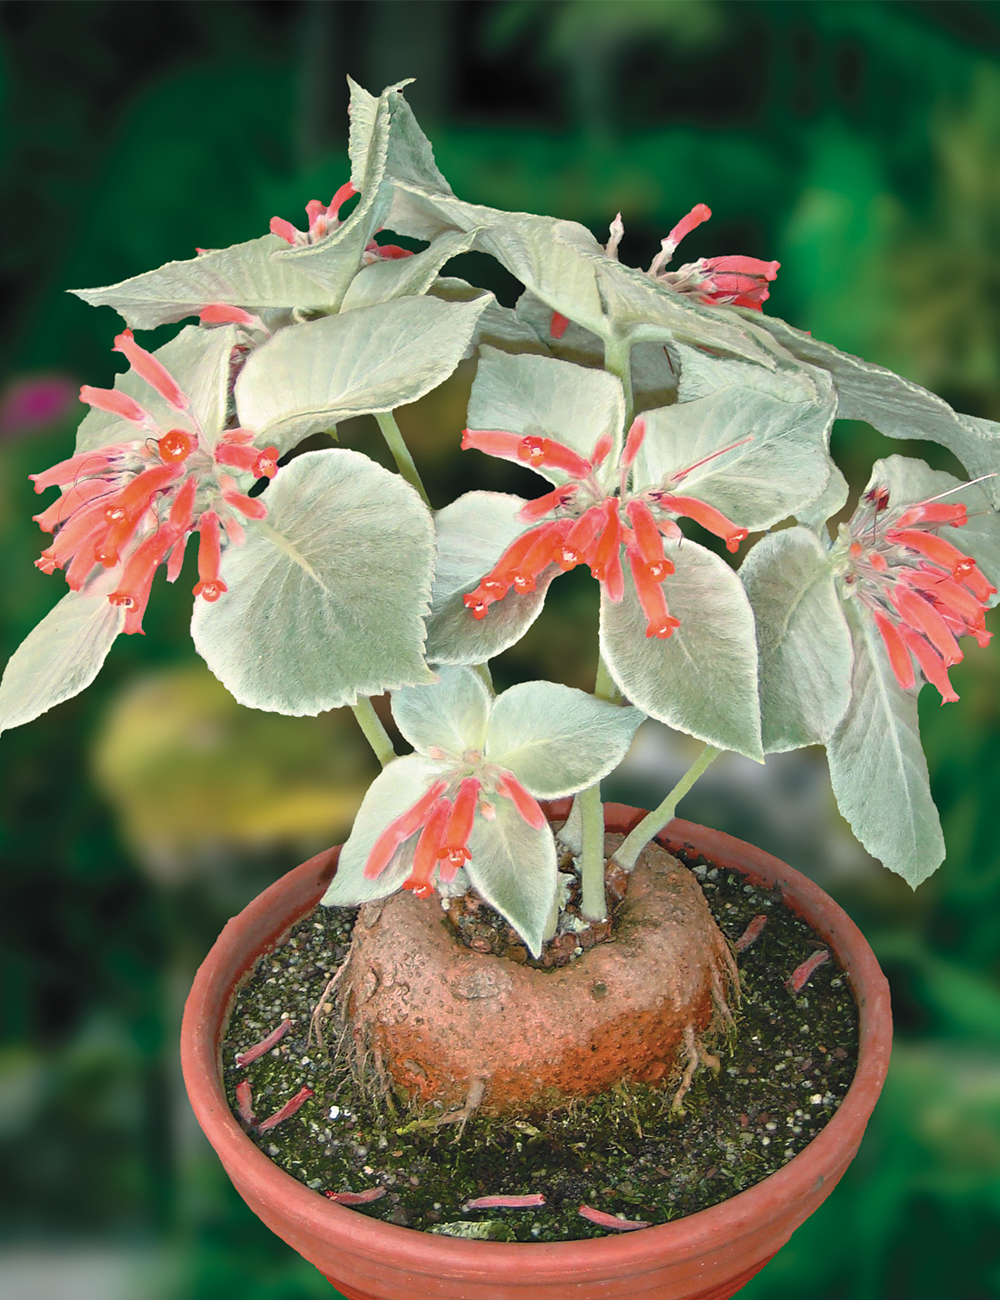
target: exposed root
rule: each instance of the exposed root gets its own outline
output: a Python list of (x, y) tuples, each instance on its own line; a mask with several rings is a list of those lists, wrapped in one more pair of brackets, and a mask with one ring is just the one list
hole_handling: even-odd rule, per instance
[(684, 1113), (683, 1098), (690, 1089), (696, 1070), (699, 1065), (709, 1068), (716, 1074), (721, 1067), (720, 1058), (709, 1052), (704, 1042), (698, 1035), (692, 1025), (687, 1025), (684, 1031), (684, 1046), (687, 1058), (682, 1078), (671, 1102), (671, 1111), (679, 1115)]
[(682, 1100), (691, 1087), (695, 1071), (700, 1061), (695, 1031), (693, 1025), (687, 1025), (684, 1031), (684, 1044), (687, 1055), (687, 1059), (681, 1081), (675, 1093), (671, 1103), (671, 1109), (674, 1113), (683, 1114)]
[(333, 1003), (327, 1001), (337, 988), (346, 971), (348, 964), (347, 958), (337, 969), (333, 976), (329, 979), (311, 1013), (309, 1032), (307, 1038), (307, 1051), (311, 1046), (314, 1035), (321, 1049), (325, 1050), (326, 1046), (322, 1030), (322, 1019), (333, 1011)]
[(459, 1141), (464, 1131), (465, 1125), (479, 1107), (485, 1094), (487, 1079), (475, 1078), (470, 1084), (464, 1105), (459, 1109), (438, 1116), (414, 1120), (396, 1130), (397, 1134), (402, 1135), (412, 1131), (438, 1128), (450, 1124), (460, 1125), (454, 1141)]

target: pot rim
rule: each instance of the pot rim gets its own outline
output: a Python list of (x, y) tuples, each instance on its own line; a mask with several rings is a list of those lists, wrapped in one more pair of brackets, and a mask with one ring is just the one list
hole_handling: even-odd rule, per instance
[[(373, 1219), (328, 1200), (279, 1168), (250, 1140), (231, 1112), (222, 1083), (220, 1041), (238, 985), (257, 959), (317, 904), (335, 869), (340, 847), (325, 851), (285, 874), (229, 921), (196, 974), (185, 1008), (181, 1033), (181, 1063), (188, 1094), (198, 1122), (225, 1165), (241, 1164), (265, 1197), (282, 1205), (283, 1213), (333, 1240), (348, 1235), (358, 1248), (392, 1253), (395, 1265), (425, 1271), (429, 1249), (449, 1268), (492, 1273), (521, 1270), (528, 1262), (538, 1278), (547, 1263), (562, 1270), (572, 1254), (576, 1277), (585, 1277), (588, 1266), (636, 1265), (668, 1252), (676, 1260), (697, 1256), (721, 1238), (730, 1242), (748, 1234), (777, 1198), (783, 1205), (813, 1196), (831, 1174), (838, 1179), (844, 1163), (837, 1151), (856, 1149), (887, 1074), (891, 1044), (891, 1015), (888, 984), (864, 936), (847, 914), (812, 880), (766, 852), (726, 834), (675, 818), (657, 838), (668, 850), (689, 844), (721, 865), (766, 885), (780, 885), (786, 904), (805, 918), (827, 943), (849, 977), (859, 1012), (859, 1053), (857, 1071), (838, 1110), (815, 1138), (785, 1165), (756, 1184), (711, 1207), (640, 1231), (565, 1242), (484, 1242), (452, 1238)], [(605, 819), (626, 832), (646, 814), (627, 805), (605, 803)], [(248, 953), (241, 936), (249, 920), (265, 926), (271, 917), (270, 933)], [(547, 805), (551, 821), (565, 819), (570, 805), (568, 798)], [(299, 896), (294, 916), (288, 912), (286, 898), (290, 890)]]

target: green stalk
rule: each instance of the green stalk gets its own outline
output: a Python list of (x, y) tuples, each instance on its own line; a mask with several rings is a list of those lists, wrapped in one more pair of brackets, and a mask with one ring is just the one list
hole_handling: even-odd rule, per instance
[(607, 915), (604, 881), (604, 832), (603, 811), (599, 782), (576, 795), (581, 810), (583, 847), (580, 859), (581, 895), (581, 913), (588, 921), (604, 921)]
[(605, 341), (605, 369), (619, 378), (624, 388), (626, 408), (625, 412), (624, 429), (626, 434), (631, 425), (634, 417), (634, 399), (630, 358), (631, 344), (626, 340), (612, 338)]
[(426, 505), (430, 508), (430, 501), (410, 452), (406, 445), (392, 411), (376, 412), (375, 417), (388, 447), (395, 461), (401, 477), (417, 491)]
[(603, 655), (599, 655), (594, 691), (595, 697), (617, 704), (621, 703), (621, 694), (616, 684), (612, 678), (603, 659)]
[(397, 756), (390, 738), (368, 697), (361, 697), (351, 708), (359, 725), (383, 768)]
[(707, 743), (702, 752), (685, 774), (656, 809), (651, 812), (630, 832), (613, 856), (614, 861), (627, 871), (631, 871), (641, 851), (674, 817), (677, 805), (715, 758), (723, 751)]

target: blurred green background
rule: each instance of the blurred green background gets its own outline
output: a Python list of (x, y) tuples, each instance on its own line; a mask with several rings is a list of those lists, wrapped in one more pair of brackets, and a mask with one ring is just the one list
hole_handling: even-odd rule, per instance
[[(16, 3), (0, 3), (2, 370), (0, 385), (0, 663), (64, 590), (31, 566), (39, 547), (28, 475), (69, 453), (79, 383), (111, 384), (117, 317), (63, 294), (262, 233), (276, 212), (297, 222), (308, 198), (326, 199), (346, 177), (346, 72), (375, 92), (405, 75), (418, 78), (408, 94), (456, 191), (466, 199), (580, 219), (601, 237), (618, 209), (625, 219), (624, 260), (645, 266), (676, 219), (701, 200), (715, 213), (684, 245), (684, 257), (742, 252), (782, 262), (768, 310), (933, 388), (963, 410), (1000, 420), (1000, 6), (990, 3), (730, 3), (713, 0), (369, 0)], [(228, 916), (293, 863), (341, 837), (373, 768), (348, 715), (292, 720), (242, 710), (200, 666), (186, 633), (191, 582), (157, 587), (142, 638), (121, 638), (92, 689), (0, 743), (0, 1300), (59, 1295), (64, 1300), (325, 1300), (333, 1290), (242, 1207), (189, 1116), (175, 1058), (179, 1013), (192, 973)], [(859, 1157), (837, 1192), (744, 1293), (750, 1300), (985, 1300), (1000, 1295), (1000, 857), (994, 801), (1000, 791), (1000, 655), (974, 651), (952, 674), (962, 702), (941, 710), (930, 690), (921, 699), (923, 733), (950, 854), (942, 870), (914, 894), (860, 851), (832, 805), (822, 755), (808, 751), (755, 764), (720, 760), (681, 811), (755, 841), (821, 881), (865, 929), (891, 979), (898, 1033), (889, 1081)], [(586, 579), (555, 584), (544, 619), (498, 666), (501, 681), (543, 674), (588, 687), (593, 673), (594, 596)], [(442, 501), (467, 485), (444, 461), (462, 425), (466, 370), (401, 420)], [(609, 793), (637, 804), (660, 797), (685, 762), (685, 740), (648, 725)], [(909, 450), (857, 425), (838, 425), (834, 449), (857, 489), (876, 455)], [(510, 303), (516, 287), (484, 260), (464, 266)], [(368, 449), (369, 428), (360, 421), (341, 436)]]

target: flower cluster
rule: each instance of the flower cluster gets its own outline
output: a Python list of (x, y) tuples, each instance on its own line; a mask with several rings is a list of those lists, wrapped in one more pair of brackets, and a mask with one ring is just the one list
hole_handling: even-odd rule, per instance
[(536, 800), (510, 772), (493, 765), (483, 765), (480, 752), (468, 751), (464, 756), (466, 767), (476, 769), (480, 774), (463, 776), (456, 770), (435, 781), (421, 798), (388, 825), (372, 846), (364, 868), (365, 879), (377, 879), (404, 844), (420, 831), (414, 850), (412, 870), (401, 886), (422, 899), (434, 893), (434, 874), (437, 869), (441, 882), (450, 883), (472, 855), (468, 846), (477, 810), (487, 821), (496, 820), (495, 808), (484, 794), (484, 781), (489, 790), (511, 801), (523, 819), (537, 830), (546, 824), (545, 816)]
[(570, 481), (524, 506), (518, 517), (534, 524), (511, 543), (476, 588), (462, 599), (474, 618), (485, 618), (491, 603), (503, 599), (511, 589), (522, 594), (535, 590), (538, 577), (553, 563), (564, 573), (581, 564), (586, 564), (612, 603), (619, 603), (624, 596), (623, 549), (647, 623), (646, 637), (668, 638), (680, 624), (670, 613), (662, 585), (676, 568), (664, 551), (663, 538), (678, 542), (683, 536), (676, 517), (688, 517), (724, 540), (732, 552), (749, 534), (707, 502), (671, 491), (696, 465), (675, 472), (667, 482), (629, 491), (628, 476), (645, 435), (646, 423), (641, 417), (633, 422), (620, 463), (618, 488), (611, 492), (599, 473), (613, 446), (611, 435), (600, 435), (588, 460), (556, 440), (499, 431), (464, 430), (462, 445), (497, 457), (564, 472)]
[(985, 629), (984, 618), (990, 597), (997, 593), (973, 560), (939, 532), (943, 528), (960, 528), (968, 522), (967, 506), (938, 499), (919, 502), (898, 512), (891, 510), (887, 489), (876, 487), (870, 490), (845, 530), (842, 540), (847, 556), (843, 580), (873, 615), (895, 676), (902, 689), (911, 689), (916, 683), (914, 660), (928, 682), (935, 686), (946, 703), (958, 700), (946, 670), (964, 658), (956, 637), (972, 635), (981, 647), (988, 645), (992, 634)]
[[(307, 231), (301, 231), (285, 219), (275, 216), (270, 220), (270, 231), (294, 248), (308, 246), (319, 242), (338, 229), (343, 223), (339, 216), (340, 208), (358, 192), (349, 180), (337, 190), (328, 206), (317, 200), (312, 200), (305, 206), (309, 221)], [(372, 239), (367, 243), (362, 256), (362, 265), (367, 266), (379, 260), (392, 260), (409, 257), (413, 253), (396, 245), (387, 244), (379, 245)]]
[(118, 583), (108, 599), (127, 610), (124, 632), (140, 632), (155, 570), (166, 561), (168, 582), (176, 580), (182, 566), (186, 539), (196, 529), (200, 536), (196, 596), (212, 602), (228, 589), (218, 574), (224, 537), (235, 544), (244, 539), (240, 515), (258, 520), (268, 513), (262, 501), (244, 495), (227, 469), (273, 479), (277, 469), (278, 448), (253, 446), (253, 432), (240, 428), (228, 430), (211, 447), (188, 398), (162, 363), (136, 343), (129, 329), (115, 339), (115, 350), (126, 355), (132, 370), (178, 413), (178, 426), (164, 430), (148, 410), (123, 391), (82, 386), (80, 400), (95, 408), (117, 416), (136, 428), (136, 437), (78, 454), (32, 477), (37, 493), (56, 485), (62, 489), (60, 498), (34, 519), (54, 539), (35, 564), (47, 574), (64, 568), (69, 588), (82, 591), (100, 570), (118, 570)]
[(693, 229), (711, 217), (711, 210), (701, 202), (675, 225), (667, 237), (661, 241), (661, 251), (653, 261), (648, 271), (651, 277), (681, 293), (690, 294), (707, 305), (732, 305), (762, 310), (762, 304), (769, 296), (768, 284), (775, 279), (780, 265), (777, 261), (766, 262), (752, 257), (732, 255), (699, 260), (683, 265), (671, 273), (665, 270), (680, 242)]

